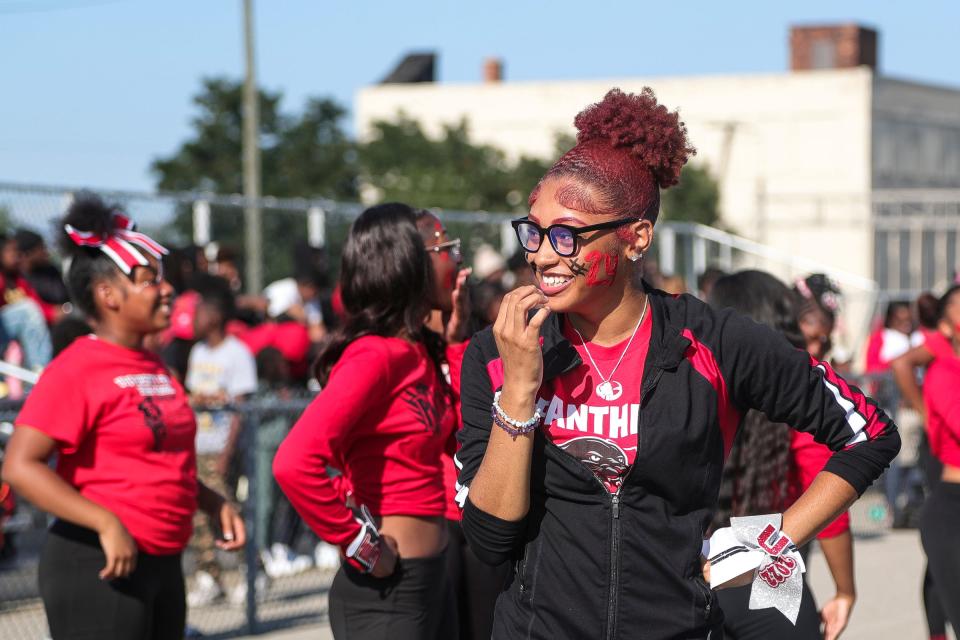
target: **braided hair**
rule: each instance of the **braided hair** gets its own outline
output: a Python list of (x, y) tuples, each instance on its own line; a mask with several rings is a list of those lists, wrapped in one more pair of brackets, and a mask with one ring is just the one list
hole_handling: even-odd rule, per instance
[[(791, 436), (790, 428), (785, 424), (771, 422), (764, 413), (751, 409), (744, 417), (724, 467), (718, 501), (718, 506), (712, 525), (714, 529), (729, 525), (730, 516), (741, 516), (783, 511), (787, 497)], [(711, 291), (709, 302), (714, 308), (731, 308), (779, 332), (795, 347), (803, 349), (804, 341), (797, 322), (799, 299), (788, 287), (771, 275), (762, 271), (746, 270), (717, 279)]]

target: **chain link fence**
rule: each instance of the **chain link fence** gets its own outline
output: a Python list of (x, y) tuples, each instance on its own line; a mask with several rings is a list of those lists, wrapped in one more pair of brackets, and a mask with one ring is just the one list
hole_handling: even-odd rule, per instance
[[(243, 417), (235, 480), (226, 480), (241, 505), (249, 539), (244, 551), (233, 553), (217, 552), (222, 592), (204, 602), (192, 602), (188, 609), (189, 634), (212, 638), (227, 638), (325, 621), (327, 613), (327, 593), (340, 560), (336, 549), (320, 543), (282, 496), (272, 476), (271, 466), (277, 447), (312, 398), (307, 392), (260, 393), (235, 410)], [(4, 547), (0, 559), (0, 638), (7, 640), (39, 640), (48, 637), (44, 612), (37, 591), (37, 563), (48, 523), (47, 516), (21, 500), (2, 522)], [(851, 510), (853, 534), (858, 537), (875, 537), (888, 531), (893, 521), (884, 493), (885, 480), (879, 480)], [(890, 375), (850, 378), (875, 397), (894, 417), (900, 410), (900, 397)], [(192, 546), (184, 552), (183, 564), (189, 600), (197, 594), (199, 562), (197, 550)], [(19, 410), (18, 402), (2, 401), (0, 415), (7, 437), (12, 431), (11, 423)], [(207, 410), (197, 409), (200, 430), (207, 424)], [(915, 431), (908, 437), (920, 438)]]
[[(132, 215), (142, 230), (171, 247), (198, 246), (208, 248), (211, 258), (220, 246), (233, 248), (243, 262), (244, 231), (244, 208), (250, 201), (242, 196), (228, 196), (190, 192), (156, 194), (99, 188), (95, 192), (109, 203), (116, 204)], [(265, 283), (289, 276), (294, 272), (293, 258), (295, 245), (302, 244), (326, 249), (330, 271), (335, 271), (350, 225), (363, 209), (363, 205), (320, 199), (262, 197), (252, 202), (262, 210), (263, 273)], [(57, 234), (56, 224), (79, 189), (0, 182), (0, 229), (30, 229), (53, 241)], [(443, 210), (437, 212), (446, 224), (451, 235), (463, 238), (465, 258), (469, 261), (478, 247), (486, 242), (507, 256), (517, 248), (507, 214)]]
[[(307, 392), (259, 394), (235, 410), (243, 417), (235, 477), (225, 479), (241, 506), (248, 534), (246, 549), (235, 553), (215, 551), (220, 571), (218, 592), (204, 594), (197, 584), (203, 552), (194, 542), (183, 554), (183, 564), (188, 596), (188, 637), (226, 638), (323, 621), (326, 617), (327, 591), (339, 564), (338, 550), (320, 542), (292, 509), (272, 478), (271, 467), (276, 448), (312, 398)], [(48, 637), (46, 620), (37, 589), (37, 564), (49, 522), (46, 515), (19, 498), (14, 509), (2, 519), (3, 543), (0, 564), (0, 638), (7, 640), (41, 640)], [(0, 405), (0, 418), (8, 435), (20, 405), (14, 401)], [(198, 424), (202, 430), (208, 410), (198, 409)]]

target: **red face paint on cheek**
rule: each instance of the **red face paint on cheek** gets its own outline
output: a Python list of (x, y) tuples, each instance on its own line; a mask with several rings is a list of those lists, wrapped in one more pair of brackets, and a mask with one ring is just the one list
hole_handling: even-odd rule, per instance
[(598, 251), (594, 251), (586, 256), (588, 268), (586, 279), (588, 286), (608, 286), (612, 285), (615, 279), (617, 271), (619, 259), (619, 254), (604, 254)]

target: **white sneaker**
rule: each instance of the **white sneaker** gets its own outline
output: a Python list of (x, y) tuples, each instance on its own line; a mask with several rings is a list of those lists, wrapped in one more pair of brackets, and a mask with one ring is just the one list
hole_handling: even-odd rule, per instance
[(286, 545), (274, 542), (269, 551), (264, 551), (261, 555), (267, 574), (272, 578), (292, 576), (305, 572), (313, 566), (313, 561), (309, 556), (296, 554)]
[[(242, 574), (236, 586), (229, 591), (228, 598), (229, 602), (234, 605), (241, 605), (245, 603), (248, 591), (246, 577)], [(255, 581), (256, 600), (259, 602), (263, 601), (269, 588), (270, 584), (268, 576), (262, 572), (258, 572)]]
[(317, 568), (324, 570), (334, 570), (339, 568), (341, 559), (338, 548), (324, 542), (317, 543), (314, 553), (314, 558)]
[(187, 605), (192, 608), (206, 606), (213, 603), (223, 595), (223, 591), (218, 582), (214, 579), (212, 575), (205, 571), (198, 571), (194, 577), (194, 585), (187, 595)]

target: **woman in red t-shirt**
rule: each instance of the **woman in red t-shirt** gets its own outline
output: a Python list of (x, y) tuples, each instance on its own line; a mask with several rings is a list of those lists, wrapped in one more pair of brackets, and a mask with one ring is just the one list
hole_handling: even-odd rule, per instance
[[(444, 517), (446, 510), (442, 457), (455, 427), (452, 395), (442, 373), (443, 345), (441, 338), (423, 327), (431, 306), (432, 269), (416, 224), (414, 210), (403, 204), (385, 204), (365, 210), (354, 223), (344, 248), (340, 281), (347, 316), (343, 328), (332, 337), (319, 357), (316, 373), (324, 389), (297, 422), (277, 452), (273, 466), (278, 483), (307, 524), (326, 542), (340, 547), (345, 560), (330, 589), (330, 623), (336, 638), (444, 639), (456, 637), (456, 612), (445, 566), (444, 552), (448, 538)], [(336, 484), (325, 472), (328, 465), (342, 472)]]
[(955, 630), (960, 628), (960, 555), (956, 542), (957, 532), (960, 528), (960, 395), (957, 391), (960, 386), (960, 286), (955, 285), (944, 294), (938, 306), (939, 328), (950, 344), (950, 351), (939, 354), (929, 368), (924, 379), (923, 396), (926, 407), (927, 432), (931, 454), (943, 464), (940, 477), (926, 503), (920, 526), (921, 538), (928, 560), (928, 568), (947, 619)]
[[(771, 422), (762, 412), (751, 410), (745, 415), (724, 467), (717, 509), (713, 522), (714, 529), (729, 525), (729, 518), (784, 511), (799, 497), (823, 468), (832, 454), (829, 448), (816, 442), (810, 434), (798, 432), (785, 425)], [(813, 595), (804, 579), (800, 613), (794, 626), (772, 609), (753, 610), (749, 608), (750, 586), (717, 591), (725, 615), (724, 634), (735, 640), (778, 638), (829, 640), (837, 638), (846, 626), (855, 598), (852, 539), (849, 528), (849, 515), (845, 513), (816, 535), (834, 579), (836, 594), (818, 615)], [(780, 332), (797, 349), (820, 348), (820, 341), (808, 341), (799, 324), (800, 309), (805, 306), (801, 298), (773, 276), (765, 272), (748, 270), (719, 278), (711, 290), (709, 302), (716, 309), (731, 308)]]
[[(50, 363), (24, 404), (6, 454), (3, 475), (16, 491), (40, 508), (56, 516), (40, 558), (39, 587), (53, 638), (182, 639), (186, 612), (180, 555), (190, 537), (192, 516), (198, 505), (219, 524), (223, 535), (217, 546), (229, 550), (240, 548), (246, 539), (242, 519), (229, 503), (197, 481), (194, 445), (196, 425), (184, 391), (156, 355), (143, 349), (144, 338), (169, 326), (172, 289), (162, 276), (161, 257), (167, 250), (136, 230), (130, 220), (89, 193), (76, 198), (64, 218), (63, 251), (71, 260), (66, 277), (72, 300), (94, 326), (94, 334), (79, 338)], [(58, 458), (55, 472), (47, 464), (54, 453)]]

